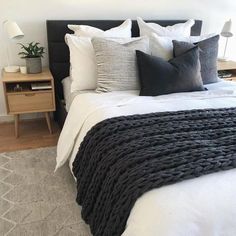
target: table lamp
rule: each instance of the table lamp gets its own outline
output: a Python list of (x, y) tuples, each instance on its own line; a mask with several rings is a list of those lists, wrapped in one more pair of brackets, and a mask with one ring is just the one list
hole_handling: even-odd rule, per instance
[(227, 47), (228, 43), (228, 39), (233, 36), (232, 29), (232, 23), (231, 19), (228, 21), (226, 21), (223, 27), (221, 32), (221, 36), (226, 38), (226, 41), (224, 50), (224, 54), (222, 58), (219, 58), (220, 61), (228, 61), (227, 57), (226, 56)]
[[(3, 22), (3, 27), (5, 31), (7, 36), (10, 40), (19, 39), (25, 36), (24, 35), (24, 34), (20, 28), (17, 24), (16, 22), (8, 20), (7, 20)], [(18, 72), (19, 70), (19, 66), (10, 66), (10, 53), (8, 45), (7, 46), (7, 61), (8, 65), (3, 69), (7, 72)]]

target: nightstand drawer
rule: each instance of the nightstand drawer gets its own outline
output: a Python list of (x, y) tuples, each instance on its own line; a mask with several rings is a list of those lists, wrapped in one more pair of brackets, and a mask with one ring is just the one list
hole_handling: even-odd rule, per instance
[(42, 111), (47, 111), (52, 110), (54, 109), (53, 96), (53, 92), (49, 91), (45, 92), (25, 93), (19, 94), (8, 94), (7, 96), (9, 107), (9, 111), (10, 113), (14, 113)]

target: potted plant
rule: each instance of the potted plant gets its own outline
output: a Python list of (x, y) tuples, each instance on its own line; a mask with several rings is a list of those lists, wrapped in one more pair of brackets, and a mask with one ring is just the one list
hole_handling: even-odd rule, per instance
[(42, 59), (44, 52), (45, 54), (45, 48), (40, 46), (40, 43), (36, 42), (37, 43), (32, 42), (28, 44), (27, 45), (27, 46), (22, 44), (18, 44), (21, 45), (21, 49), (24, 49), (17, 55), (19, 55), (26, 60), (27, 73), (31, 74), (40, 73), (42, 72), (42, 64), (41, 57)]

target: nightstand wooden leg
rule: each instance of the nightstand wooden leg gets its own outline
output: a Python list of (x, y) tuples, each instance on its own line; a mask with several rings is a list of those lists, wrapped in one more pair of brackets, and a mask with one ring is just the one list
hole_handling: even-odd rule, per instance
[(14, 117), (15, 121), (15, 137), (18, 138), (19, 136), (19, 116), (17, 113)]
[(50, 113), (48, 112), (46, 112), (45, 115), (47, 123), (47, 124), (50, 134), (52, 134), (52, 130), (50, 118)]

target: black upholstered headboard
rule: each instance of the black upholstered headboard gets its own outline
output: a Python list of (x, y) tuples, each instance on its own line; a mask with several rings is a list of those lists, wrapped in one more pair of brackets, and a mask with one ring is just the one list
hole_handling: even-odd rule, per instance
[[(47, 23), (48, 50), (49, 54), (49, 66), (54, 78), (56, 90), (56, 94), (57, 98), (62, 99), (63, 97), (63, 91), (61, 83), (61, 80), (69, 75), (69, 51), (67, 45), (65, 44), (64, 37), (66, 33), (73, 33), (67, 27), (68, 24), (76, 24), (89, 25), (105, 30), (115, 27), (119, 25), (124, 21), (120, 20), (48, 20)], [(163, 26), (172, 25), (185, 22), (187, 20), (150, 20)], [(195, 24), (192, 28), (191, 35), (195, 36), (196, 35), (200, 35), (202, 25), (202, 21), (196, 19)], [(135, 37), (139, 36), (139, 31), (138, 26), (136, 21), (133, 21), (132, 30), (132, 36)]]

